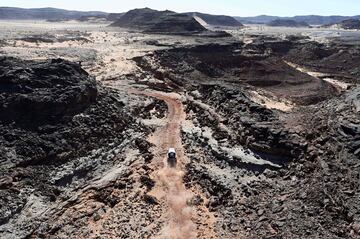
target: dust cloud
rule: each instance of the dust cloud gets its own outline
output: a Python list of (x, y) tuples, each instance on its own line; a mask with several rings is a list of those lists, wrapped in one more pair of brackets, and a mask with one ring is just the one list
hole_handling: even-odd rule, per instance
[(162, 184), (168, 189), (167, 192), (166, 198), (169, 208), (169, 220), (165, 226), (162, 230), (159, 238), (164, 239), (189, 239), (196, 238), (196, 228), (195, 224), (191, 220), (192, 213), (192, 209), (187, 202), (192, 198), (192, 194), (186, 191), (184, 186), (182, 182), (182, 177), (184, 173), (180, 169), (174, 168), (170, 168), (165, 166), (163, 169), (159, 170), (158, 175), (160, 179)]

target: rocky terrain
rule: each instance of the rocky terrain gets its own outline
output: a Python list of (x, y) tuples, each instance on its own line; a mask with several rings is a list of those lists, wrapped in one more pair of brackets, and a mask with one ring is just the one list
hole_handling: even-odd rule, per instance
[[(336, 94), (336, 89), (330, 84), (318, 78), (302, 72), (294, 68), (286, 59), (293, 60), (296, 64), (301, 58), (298, 51), (303, 51), (315, 43), (304, 43), (294, 41), (273, 39), (269, 41), (257, 40), (250, 44), (236, 43), (203, 45), (194, 47), (178, 48), (162, 51), (156, 51), (153, 56), (148, 56), (160, 64), (153, 67), (147, 62), (147, 58), (136, 59), (143, 68), (154, 71), (157, 78), (174, 83), (179, 87), (186, 86), (194, 86), (189, 89), (196, 89), (198, 82), (206, 83), (217, 82), (221, 82), (222, 84), (239, 85), (247, 84), (255, 89), (264, 89), (272, 93), (279, 98), (289, 99), (297, 104), (312, 104), (331, 97)], [(302, 55), (308, 57), (307, 53)], [(317, 47), (321, 48), (321, 44)]]
[[(346, 76), (330, 75), (331, 70), (322, 69), (322, 62), (332, 58), (336, 63), (327, 65), (340, 67), (346, 65), (342, 58), (333, 56), (342, 48), (327, 47), (314, 42), (301, 40), (262, 40), (258, 36), (253, 43), (247, 44), (203, 45), (201, 46), (160, 51), (136, 60), (143, 69), (151, 72), (168, 87), (186, 90), (189, 94), (186, 111), (188, 116), (194, 123), (195, 129), (184, 129), (183, 138), (187, 152), (192, 156), (184, 179), (187, 186), (191, 188), (194, 183), (199, 185), (210, 199), (207, 206), (220, 219), (216, 222), (219, 238), (234, 238), (241, 235), (251, 238), (355, 238), (359, 236), (358, 192), (359, 186), (358, 180), (359, 138), (359, 88), (354, 88), (349, 93), (339, 97), (335, 85), (319, 78), (314, 74), (303, 73), (287, 61), (292, 60), (297, 63), (302, 61), (302, 56), (312, 58), (313, 67), (328, 73), (327, 77), (333, 77), (342, 80), (360, 76), (351, 74), (358, 68), (354, 65), (347, 68)], [(252, 100), (251, 91), (261, 90), (274, 94), (277, 99), (287, 99), (299, 106), (290, 113), (283, 113), (284, 109), (278, 101), (279, 111), (269, 109), (272, 105), (264, 100), (258, 104)], [(356, 49), (351, 49), (352, 57), (359, 56)], [(265, 73), (266, 79), (262, 78)]]
[[(195, 113), (194, 117), (201, 126), (212, 127), (217, 143), (206, 143), (206, 136), (200, 138), (187, 133), (184, 136), (188, 152), (194, 155), (193, 160), (188, 166), (188, 173), (184, 179), (189, 185), (196, 183), (200, 184), (210, 198), (209, 207), (220, 219), (218, 225), (220, 238), (233, 238), (239, 235), (245, 235), (250, 238), (302, 238), (306, 237), (323, 238), (355, 238), (359, 236), (358, 196), (358, 156), (351, 154), (354, 141), (346, 146), (341, 144), (343, 137), (357, 137), (358, 118), (351, 98), (359, 94), (358, 90), (346, 97), (349, 106), (340, 106), (334, 101), (314, 107), (310, 107), (309, 118), (305, 117), (302, 110), (294, 115), (275, 114), (258, 106), (256, 111), (252, 110), (255, 106), (250, 104), (241, 91), (217, 86), (200, 91), (204, 100), (208, 103), (227, 120), (222, 123), (230, 129), (230, 135), (223, 131), (220, 123), (212, 121), (213, 117), (204, 113), (196, 107), (190, 106), (189, 110)], [(246, 160), (246, 155), (239, 156), (226, 149), (236, 147), (237, 142), (242, 142), (267, 161), (254, 163)], [(342, 123), (352, 126), (348, 136), (342, 133)], [(332, 114), (333, 121), (328, 126), (328, 121), (323, 119), (324, 114)], [(232, 100), (224, 102), (221, 92), (227, 95), (227, 99), (231, 96)], [(314, 128), (321, 129), (318, 134), (314, 135)], [(281, 170), (278, 165), (286, 165)], [(335, 181), (341, 178), (341, 184)], [(201, 157), (196, 152), (203, 152)], [(336, 107), (336, 113), (331, 107)]]
[[(44, 61), (23, 61), (13, 58), (7, 58), (1, 57), (0, 62), (1, 105), (0, 109), (1, 121), (1, 184), (1, 234), (6, 237), (20, 238), (27, 236), (43, 221), (51, 219), (51, 214), (45, 212), (51, 208), (53, 203), (59, 200), (64, 201), (74, 196), (73, 189), (78, 188), (83, 188), (87, 181), (104, 173), (113, 165), (125, 159), (117, 155), (128, 147), (137, 148), (141, 141), (141, 136), (150, 132), (148, 128), (136, 122), (136, 118), (126, 108), (124, 102), (117, 99), (117, 93), (96, 83), (95, 79), (82, 69), (79, 65), (59, 59)], [(135, 113), (141, 114), (141, 110)], [(133, 144), (128, 141), (137, 142)]]
[[(310, 28), (294, 36), (289, 28), (273, 27), (259, 33), (252, 28), (226, 29), (226, 37), (220, 38), (205, 34), (178, 34), (185, 29), (192, 31), (199, 21), (186, 15), (142, 9), (129, 12), (121, 17), (123, 26), (108, 27), (108, 23), (49, 23), (3, 22), (0, 36), (0, 238), (207, 238), (360, 238), (360, 193), (359, 188), (360, 130), (359, 45), (355, 31), (337, 32), (327, 37)], [(166, 156), (169, 147), (176, 147), (177, 163), (175, 168), (168, 167)], [(147, 25), (141, 25), (148, 13), (154, 21)]]

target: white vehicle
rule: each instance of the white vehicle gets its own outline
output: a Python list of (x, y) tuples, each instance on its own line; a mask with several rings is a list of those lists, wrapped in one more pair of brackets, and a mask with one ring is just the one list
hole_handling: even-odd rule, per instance
[(174, 148), (169, 148), (168, 153), (168, 157), (167, 161), (169, 166), (174, 168), (175, 167), (176, 167), (177, 160), (176, 157), (176, 152)]

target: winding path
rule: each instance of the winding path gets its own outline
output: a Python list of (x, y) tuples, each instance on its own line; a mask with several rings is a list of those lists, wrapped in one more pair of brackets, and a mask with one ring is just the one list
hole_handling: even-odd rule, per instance
[[(194, 213), (200, 209), (189, 205), (188, 201), (193, 197), (193, 193), (184, 186), (183, 177), (186, 164), (190, 162), (186, 156), (182, 143), (181, 136), (181, 125), (185, 120), (186, 116), (180, 95), (175, 93), (169, 93), (149, 91), (143, 91), (131, 90), (130, 93), (149, 96), (166, 102), (168, 109), (168, 114), (164, 126), (160, 127), (150, 136), (149, 141), (155, 145), (153, 152), (154, 158), (152, 162), (152, 167), (155, 171), (151, 176), (155, 182), (155, 187), (149, 193), (163, 203), (167, 210), (167, 215), (164, 214), (166, 223), (160, 233), (155, 238), (187, 239), (198, 238), (199, 235), (209, 235), (205, 238), (215, 238), (212, 228), (207, 228), (207, 232), (199, 232), (195, 222), (200, 221), (204, 222), (212, 218), (207, 210), (201, 209), (208, 212), (202, 214)], [(176, 168), (168, 168), (166, 160), (168, 148), (175, 148), (177, 153), (177, 164)]]

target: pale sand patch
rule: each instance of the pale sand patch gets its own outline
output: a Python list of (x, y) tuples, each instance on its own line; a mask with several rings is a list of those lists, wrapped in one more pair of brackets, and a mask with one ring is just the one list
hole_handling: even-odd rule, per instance
[(348, 89), (351, 85), (352, 84), (347, 83), (331, 78), (326, 77), (327, 75), (327, 74), (319, 72), (317, 72), (309, 71), (309, 70), (305, 68), (290, 62), (285, 61), (285, 63), (292, 67), (301, 72), (309, 75), (327, 82), (331, 84), (336, 87), (339, 91), (343, 91)]
[(292, 110), (295, 106), (292, 102), (285, 99), (280, 99), (275, 96), (270, 94), (271, 93), (266, 93), (259, 91), (260, 92), (254, 91), (250, 91), (250, 99), (254, 102), (259, 104), (269, 109), (276, 109), (284, 112), (288, 112)]
[(208, 27), (208, 24), (201, 18), (197, 16), (194, 16), (194, 19), (203, 26), (206, 27)]
[(352, 85), (344, 82), (343, 82), (330, 78), (323, 78), (323, 80), (328, 82), (336, 87), (337, 87), (343, 90), (346, 90)]

